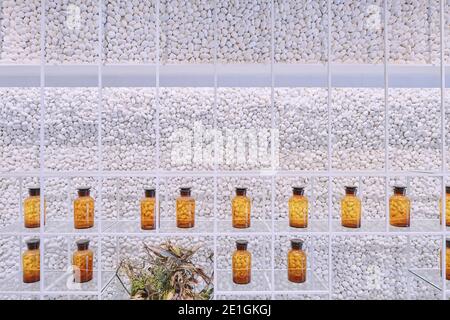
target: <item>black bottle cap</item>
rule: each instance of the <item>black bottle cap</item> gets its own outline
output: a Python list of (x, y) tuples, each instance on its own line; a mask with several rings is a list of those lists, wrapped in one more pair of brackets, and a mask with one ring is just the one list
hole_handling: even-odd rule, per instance
[(40, 196), (40, 187), (31, 187), (28, 189), (29, 195), (30, 196)]
[(92, 188), (88, 187), (82, 187), (77, 189), (78, 191), (78, 195), (81, 197), (85, 196), (89, 196), (90, 194), (90, 189)]
[(152, 188), (148, 188), (150, 189), (145, 189), (145, 197), (150, 198), (154, 198), (156, 194), (156, 190)]
[(247, 240), (237, 240), (236, 243), (236, 248), (239, 250), (247, 250), (248, 242)]
[(447, 194), (450, 194), (450, 186), (446, 186), (445, 189)]
[(394, 189), (394, 194), (401, 195), (405, 195), (406, 193), (406, 187), (400, 186), (394, 186), (393, 191)]
[(38, 238), (34, 238), (27, 240), (26, 243), (28, 250), (35, 250), (39, 249), (40, 241)]
[(236, 188), (236, 195), (241, 196), (246, 196), (247, 189), (245, 188)]
[(446, 239), (446, 247), (449, 248), (450, 248), (450, 239)]
[(184, 188), (180, 188), (180, 195), (183, 196), (191, 196), (191, 188), (187, 187), (182, 187)]
[(296, 195), (303, 196), (304, 194), (304, 188), (302, 187), (293, 187), (293, 194)]
[(345, 186), (345, 193), (351, 195), (356, 195), (357, 191), (357, 187), (353, 186)]
[(87, 239), (82, 239), (77, 241), (76, 240), (76, 244), (79, 251), (86, 250), (88, 250), (89, 246), (89, 240)]
[(292, 249), (301, 250), (303, 246), (303, 240), (299, 239), (292, 239), (291, 241), (291, 245)]

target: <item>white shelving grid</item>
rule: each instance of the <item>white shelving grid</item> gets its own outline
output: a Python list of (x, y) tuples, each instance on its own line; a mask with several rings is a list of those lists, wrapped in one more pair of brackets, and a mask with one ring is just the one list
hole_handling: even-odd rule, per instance
[[(319, 296), (325, 298), (346, 298), (337, 296), (334, 288), (336, 277), (335, 243), (344, 237), (355, 239), (359, 237), (406, 237), (409, 247), (414, 237), (431, 236), (440, 237), (443, 251), (449, 230), (442, 225), (426, 221), (406, 229), (394, 229), (388, 225), (388, 199), (391, 192), (391, 180), (406, 179), (408, 186), (413, 178), (435, 178), (441, 181), (440, 193), (445, 195), (445, 185), (449, 178), (446, 140), (448, 136), (446, 113), (450, 109), (444, 93), (450, 88), (450, 61), (445, 61), (448, 27), (444, 12), (450, 12), (450, 2), (440, 0), (440, 64), (394, 64), (389, 61), (390, 35), (389, 19), (383, 18), (383, 35), (384, 51), (382, 64), (346, 64), (333, 62), (332, 29), (327, 27), (326, 45), (326, 63), (308, 64), (285, 64), (276, 62), (275, 55), (276, 37), (274, 0), (270, 1), (271, 30), (270, 60), (265, 63), (222, 64), (218, 58), (218, 12), (214, 9), (214, 57), (211, 64), (165, 64), (161, 59), (162, 54), (160, 34), (163, 22), (160, 18), (160, 0), (155, 1), (156, 22), (156, 57), (154, 63), (107, 64), (103, 62), (104, 11), (98, 10), (98, 55), (96, 64), (46, 64), (46, 2), (41, 2), (40, 65), (0, 64), (0, 87), (40, 87), (39, 170), (0, 170), (0, 179), (17, 179), (20, 189), (19, 210), (22, 214), (22, 201), (27, 188), (24, 179), (38, 177), (41, 188), (41, 222), (44, 218), (44, 201), (47, 178), (93, 178), (96, 186), (96, 228), (86, 231), (77, 231), (67, 227), (71, 222), (58, 226), (49, 224), (35, 232), (21, 228), (21, 220), (0, 230), (0, 237), (17, 237), (24, 249), (24, 237), (39, 236), (41, 240), (41, 257), (46, 257), (45, 241), (57, 237), (73, 239), (85, 236), (95, 240), (96, 277), (92, 283), (78, 287), (67, 286), (64, 282), (68, 276), (67, 272), (55, 272), (43, 269), (40, 284), (27, 285), (21, 284), (21, 275), (9, 277), (0, 288), (0, 296), (47, 299), (54, 297), (104, 298), (124, 297), (107, 291), (113, 289), (113, 271), (103, 268), (105, 249), (102, 241), (107, 237), (116, 239), (116, 252), (121, 252), (120, 238), (127, 237), (144, 240), (191, 237), (202, 238), (212, 243), (214, 255), (214, 294), (216, 298), (257, 297), (276, 299), (282, 297)], [(261, 87), (270, 89), (271, 127), (277, 129), (276, 89), (280, 87), (307, 88), (322, 88), (327, 90), (327, 161), (324, 170), (289, 170), (277, 167), (275, 137), (271, 137), (271, 168), (243, 170), (225, 170), (218, 164), (218, 145), (214, 142), (214, 164), (211, 170), (166, 170), (161, 164), (161, 87), (204, 87), (213, 89), (213, 128), (218, 129), (218, 90), (222, 87)], [(167, 200), (167, 178), (210, 178), (213, 182), (213, 226), (201, 222), (193, 231), (179, 230), (165, 226), (166, 221), (158, 216), (158, 227), (155, 231), (143, 232), (133, 227), (127, 228), (124, 221), (109, 221), (103, 217), (103, 180), (110, 178), (139, 178), (154, 179), (158, 202)], [(106, 170), (103, 165), (103, 93), (105, 87), (146, 87), (155, 89), (155, 158), (148, 160), (156, 165), (148, 170)], [(45, 163), (46, 133), (46, 90), (50, 87), (84, 87), (97, 88), (97, 170), (48, 170)], [(379, 88), (384, 90), (384, 166), (378, 170), (343, 170), (333, 167), (333, 129), (332, 116), (333, 92), (334, 88)], [(440, 90), (441, 116), (441, 168), (436, 170), (398, 170), (391, 165), (389, 138), (390, 115), (390, 88), (434, 88)], [(220, 178), (264, 178), (270, 181), (270, 221), (255, 222), (255, 227), (248, 231), (236, 231), (222, 225), (218, 211)], [(357, 179), (360, 193), (364, 198), (361, 179), (377, 178), (384, 180), (384, 219), (369, 227), (370, 221), (360, 230), (346, 230), (339, 227), (333, 217), (333, 179)], [(327, 186), (326, 205), (328, 216), (305, 230), (294, 230), (280, 226), (284, 221), (277, 220), (277, 179), (294, 178), (311, 179), (311, 184), (322, 178)], [(318, 278), (313, 269), (319, 261), (315, 259), (314, 250), (308, 251), (310, 261), (309, 282), (298, 286), (284, 283), (285, 274), (276, 267), (278, 237), (292, 238), (296, 237), (307, 238), (307, 243), (313, 247), (317, 237), (325, 237), (327, 241), (326, 271), (324, 278)], [(270, 270), (256, 271), (251, 285), (242, 287), (232, 285), (228, 270), (220, 269), (218, 259), (225, 259), (218, 250), (223, 237), (269, 240), (268, 249), (264, 251), (264, 259), (270, 262)], [(410, 297), (409, 276), (438, 292), (434, 297), (449, 298), (446, 277), (437, 270), (411, 270), (406, 279), (408, 291), (404, 298)], [(328, 26), (333, 26), (332, 0), (328, 0), (326, 17)], [(389, 13), (389, 0), (382, 0), (382, 11)], [(104, 8), (104, 0), (98, 0), (98, 8)], [(317, 195), (312, 194), (310, 199), (312, 206)], [(412, 257), (408, 248), (408, 263)], [(69, 258), (72, 249), (68, 243)], [(445, 270), (445, 258), (441, 265)]]

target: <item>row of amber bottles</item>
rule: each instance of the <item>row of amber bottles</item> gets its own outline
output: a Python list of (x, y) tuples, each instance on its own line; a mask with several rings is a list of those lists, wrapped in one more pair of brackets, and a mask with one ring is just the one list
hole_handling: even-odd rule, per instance
[[(409, 199), (406, 195), (406, 188), (395, 186), (393, 195), (389, 198), (389, 205), (390, 225), (398, 227), (408, 227), (410, 223), (410, 216), (411, 204)], [(94, 200), (90, 195), (90, 188), (79, 188), (78, 197), (74, 201), (74, 229), (86, 229), (94, 226), (94, 218), (95, 204)], [(344, 227), (353, 228), (361, 228), (361, 212), (362, 208), (361, 201), (357, 195), (357, 188), (349, 186), (345, 188), (345, 195), (341, 201), (341, 222)], [(296, 228), (306, 228), (308, 224), (308, 200), (304, 193), (304, 187), (293, 187), (293, 194), (288, 203), (289, 211), (289, 226)], [(232, 200), (232, 224), (234, 228), (249, 228), (251, 224), (251, 201), (247, 194), (247, 188), (236, 188), (236, 195)], [(178, 228), (193, 228), (195, 224), (195, 200), (191, 195), (191, 188), (180, 188), (180, 195), (176, 200), (176, 223)], [(40, 226), (40, 188), (29, 188), (29, 196), (24, 202), (24, 219), (26, 228), (36, 228)], [(141, 201), (141, 229), (146, 230), (155, 229), (155, 211), (156, 207), (155, 194), (155, 189), (145, 189), (145, 196)], [(446, 187), (446, 224), (450, 227), (450, 187)], [(442, 199), (439, 203), (442, 222)]]
[[(73, 201), (74, 224), (74, 229), (86, 229), (94, 226), (94, 200), (90, 195), (90, 188), (78, 188), (78, 197)], [(24, 224), (25, 228), (40, 228), (40, 188), (29, 188), (29, 196), (24, 201)], [(44, 226), (45, 224), (45, 210), (46, 204), (44, 199)]]
[[(394, 187), (393, 194), (389, 200), (389, 216), (390, 225), (397, 227), (409, 227), (410, 223), (410, 216), (411, 204), (409, 199), (406, 195), (406, 187)], [(362, 208), (361, 201), (357, 196), (357, 187), (345, 187), (345, 195), (341, 201), (341, 225), (348, 228), (361, 228), (361, 214)]]
[[(93, 277), (93, 252), (89, 248), (89, 240), (84, 239), (76, 241), (77, 249), (73, 254), (72, 259), (73, 276), (74, 282), (83, 283), (90, 281)], [(39, 249), (40, 243), (39, 239), (34, 238), (26, 241), (27, 249), (23, 254), (22, 260), (23, 280), (24, 283), (32, 283), (40, 281), (40, 251)]]
[[(249, 284), (251, 281), (251, 274), (252, 256), (248, 249), (248, 241), (244, 240), (236, 240), (236, 250), (232, 256), (232, 272), (233, 282), (236, 284)], [(299, 239), (293, 239), (291, 242), (291, 249), (288, 253), (287, 259), (288, 273), (288, 280), (295, 283), (302, 283), (306, 281), (307, 265), (307, 259), (306, 254), (303, 249), (303, 241)]]

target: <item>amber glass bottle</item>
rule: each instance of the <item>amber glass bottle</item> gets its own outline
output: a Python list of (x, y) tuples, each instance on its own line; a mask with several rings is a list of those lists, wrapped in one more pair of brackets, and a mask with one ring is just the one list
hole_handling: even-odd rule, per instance
[[(446, 215), (445, 213), (446, 226), (450, 226), (450, 186), (446, 186), (445, 188), (446, 192), (445, 199), (445, 209)], [(443, 215), (442, 200), (442, 196), (439, 201), (440, 220), (440, 224), (442, 224), (442, 218), (443, 220), (442, 213)]]
[(447, 239), (446, 242), (446, 280), (450, 280), (450, 239)]
[(141, 201), (141, 229), (146, 230), (151, 230), (155, 229), (155, 201), (156, 203), (155, 196), (155, 189), (145, 189), (145, 196)]
[(191, 188), (180, 188), (180, 196), (176, 200), (176, 219), (178, 228), (193, 228), (195, 224), (195, 199), (191, 197)]
[[(34, 187), (29, 189), (29, 196), (25, 199), (23, 204), (24, 216), (24, 224), (25, 228), (40, 228), (40, 187)], [(44, 226), (45, 224), (45, 214), (46, 216), (45, 207), (46, 205), (44, 200)]]
[(290, 227), (299, 228), (307, 228), (308, 224), (308, 199), (304, 195), (304, 188), (300, 187), (294, 187), (292, 196), (289, 200), (289, 223)]
[(288, 280), (292, 282), (298, 283), (302, 283), (306, 281), (307, 263), (307, 259), (306, 254), (303, 250), (303, 241), (300, 239), (292, 239), (291, 242), (291, 249), (288, 253)]
[(30, 240), (26, 241), (27, 249), (23, 254), (22, 260), (23, 278), (23, 283), (32, 283), (40, 281), (40, 249), (39, 251), (40, 240), (35, 238)]
[(361, 202), (357, 195), (357, 187), (345, 187), (345, 195), (341, 201), (341, 222), (342, 226), (349, 228), (361, 228)]
[(93, 276), (93, 252), (89, 248), (89, 240), (84, 239), (76, 242), (77, 247), (77, 251), (75, 251), (72, 258), (72, 262), (74, 275), (74, 281), (78, 283), (83, 283), (92, 280)]
[(406, 195), (406, 187), (394, 187), (394, 194), (390, 198), (389, 202), (390, 222), (391, 225), (397, 227), (410, 227), (410, 206), (411, 206), (409, 198)]
[(250, 198), (246, 196), (247, 188), (236, 188), (236, 195), (232, 201), (232, 224), (234, 228), (249, 228), (250, 226), (251, 206), (251, 202)]
[(244, 240), (236, 240), (236, 248), (237, 250), (233, 253), (232, 260), (233, 282), (237, 284), (246, 284), (250, 283), (251, 279), (251, 253), (247, 249), (248, 241)]
[(90, 188), (78, 188), (78, 198), (74, 200), (74, 225), (75, 229), (85, 229), (90, 228), (94, 226), (94, 199), (90, 195)]

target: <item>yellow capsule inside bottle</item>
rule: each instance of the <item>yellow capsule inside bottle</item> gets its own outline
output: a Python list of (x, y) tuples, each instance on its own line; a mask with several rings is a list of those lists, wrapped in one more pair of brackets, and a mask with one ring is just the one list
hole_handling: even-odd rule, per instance
[(141, 229), (144, 230), (151, 230), (155, 229), (155, 207), (156, 203), (155, 196), (155, 189), (146, 189), (145, 192), (145, 196), (141, 201), (140, 206), (141, 204)]
[(304, 196), (304, 188), (300, 187), (293, 187), (293, 194), (288, 203), (289, 209), (289, 223), (290, 227), (299, 228), (307, 228), (308, 224), (308, 200), (306, 196)]
[(31, 239), (26, 241), (27, 249), (23, 254), (22, 259), (23, 281), (25, 283), (32, 283), (40, 281), (40, 249), (39, 251), (40, 239)]
[(90, 195), (90, 188), (79, 188), (78, 191), (78, 198), (74, 200), (74, 225), (75, 229), (83, 229), (92, 228), (94, 225), (94, 215), (95, 209), (94, 207), (95, 203), (94, 199)]
[(306, 254), (303, 249), (303, 241), (299, 239), (292, 239), (291, 242), (291, 249), (288, 253), (288, 262), (287, 260), (288, 268), (288, 280), (295, 283), (302, 283), (306, 281), (307, 267), (307, 258)]
[(394, 187), (394, 194), (390, 197), (389, 201), (389, 205), (390, 225), (397, 227), (410, 227), (410, 216), (411, 204), (409, 199), (406, 195), (406, 187), (398, 187)]
[(84, 239), (76, 242), (77, 248), (72, 257), (73, 273), (74, 277), (74, 281), (78, 283), (84, 283), (89, 281), (93, 279), (93, 272), (94, 256), (93, 251), (89, 249), (89, 240)]
[(349, 228), (361, 228), (361, 200), (357, 196), (357, 187), (345, 187), (345, 195), (341, 201), (341, 222), (342, 226)]
[(247, 249), (248, 241), (244, 240), (237, 240), (236, 243), (236, 250), (232, 256), (232, 264), (233, 282), (236, 284), (249, 284), (251, 281), (251, 264), (252, 259), (251, 254)]
[(250, 198), (246, 196), (247, 188), (236, 188), (236, 195), (232, 201), (232, 224), (234, 228), (250, 228), (251, 212), (251, 202)]
[(195, 225), (195, 199), (191, 195), (191, 188), (180, 188), (180, 196), (176, 200), (176, 223), (178, 228), (193, 228)]
[[(41, 220), (40, 213), (40, 187), (33, 187), (29, 189), (29, 196), (24, 200), (23, 204), (24, 220), (24, 224), (25, 228), (40, 228), (40, 218)], [(45, 226), (46, 207), (46, 203), (44, 199), (44, 224)]]

